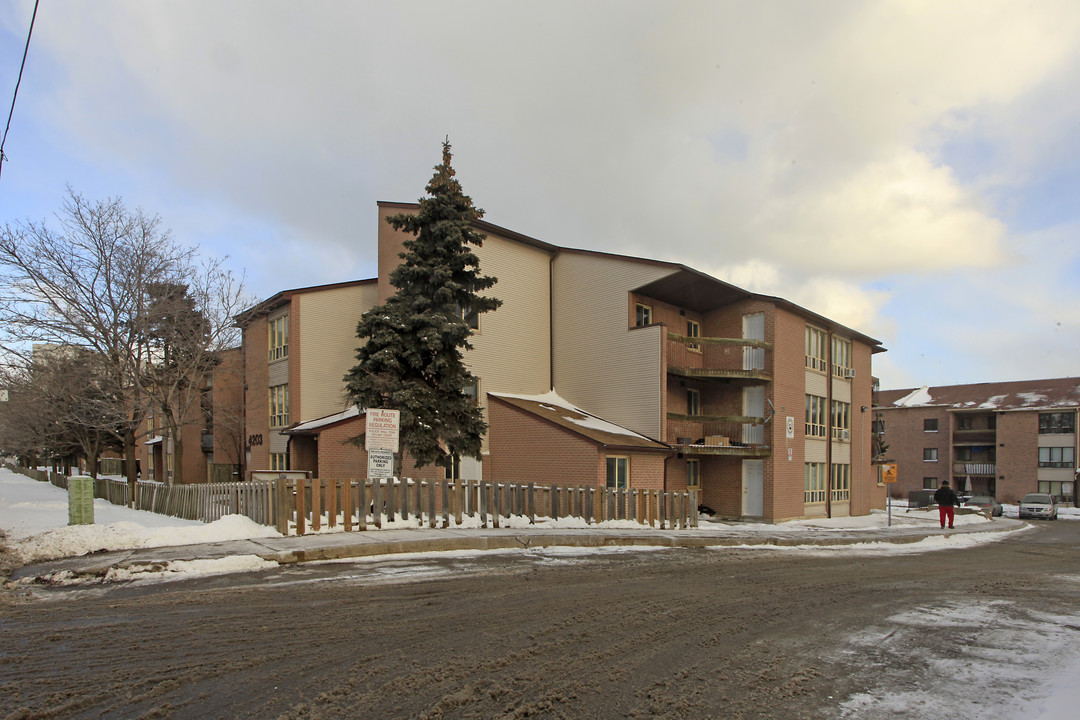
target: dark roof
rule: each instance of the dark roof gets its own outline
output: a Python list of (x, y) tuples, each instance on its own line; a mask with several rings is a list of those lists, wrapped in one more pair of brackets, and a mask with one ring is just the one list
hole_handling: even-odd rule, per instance
[(663, 443), (610, 422), (574, 407), (554, 394), (539, 396), (524, 396), (489, 393), (494, 398), (606, 447), (638, 450), (669, 451), (670, 447)]
[(272, 296), (237, 314), (234, 318), (236, 326), (241, 326), (255, 317), (269, 313), (292, 299), (294, 295), (317, 291), (322, 291), (366, 284), (377, 283), (377, 278), (361, 279), (292, 289), (280, 291)]
[(958, 411), (966, 410), (979, 411), (994, 410), (1005, 411), (1080, 407), (1080, 378), (1068, 378), (982, 383), (879, 391), (875, 397), (875, 404), (882, 409), (891, 409), (899, 407), (942, 407)]

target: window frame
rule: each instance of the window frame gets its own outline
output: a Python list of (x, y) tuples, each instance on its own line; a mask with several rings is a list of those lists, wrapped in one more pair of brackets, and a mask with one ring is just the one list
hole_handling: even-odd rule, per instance
[[(1061, 412), (1039, 413), (1038, 422), (1038, 434), (1074, 434), (1076, 431), (1076, 412), (1068, 411), (1070, 412)], [(1056, 418), (1057, 422), (1052, 421)]]
[(687, 416), (696, 417), (701, 415), (701, 394), (700, 390), (693, 388), (686, 388), (686, 411)]
[(639, 302), (635, 303), (635, 327), (644, 327), (652, 324), (653, 309), (651, 305)]
[(827, 338), (827, 332), (812, 325), (806, 325), (805, 336), (805, 364), (806, 368), (823, 373), (827, 372), (827, 360), (826, 356)]
[[(609, 455), (605, 457), (606, 463), (606, 470), (605, 487), (609, 489), (629, 489), (630, 485), (630, 460), (629, 456), (621, 455)], [(614, 464), (615, 484), (612, 484), (612, 474), (613, 462)], [(619, 486), (620, 474), (620, 466), (622, 470), (621, 477), (623, 484)]]
[(701, 485), (700, 460), (694, 459), (688, 459), (686, 470), (686, 485), (688, 490), (695, 490), (700, 491)]
[(841, 502), (850, 501), (851, 485), (851, 465), (848, 463), (832, 463), (830, 471), (831, 475), (831, 500), (834, 502)]
[[(701, 322), (687, 318), (686, 321), (686, 337), (691, 338), (701, 338)], [(692, 352), (701, 353), (702, 351), (701, 345), (697, 343), (687, 343), (687, 349)]]
[(289, 471), (289, 452), (271, 452), (269, 455), (270, 470), (275, 471)]
[(275, 428), (286, 427), (289, 423), (289, 392), (288, 383), (285, 383), (269, 387), (268, 413), (269, 419), (269, 428)]
[(832, 427), (832, 438), (835, 440), (846, 441), (850, 441), (851, 429), (851, 403), (842, 401), (833, 400), (831, 409)]
[(938, 448), (934, 447), (924, 448), (923, 462), (938, 462), (939, 456)]
[(936, 476), (932, 477), (924, 476), (923, 479), (923, 490), (936, 490), (940, 485)]
[(825, 462), (804, 462), (804, 504), (823, 504), (826, 500), (828, 489), (826, 481)]
[(287, 313), (268, 320), (268, 361), (273, 362), (287, 358), (289, 353), (289, 315)]
[[(1065, 468), (1074, 469), (1076, 466), (1075, 448), (1071, 446), (1038, 447), (1038, 468)], [(1066, 454), (1069, 454), (1069, 460), (1065, 459)], [(1046, 451), (1046, 459), (1043, 458), (1044, 451)], [(1054, 459), (1055, 453), (1056, 450), (1057, 460)]]
[(820, 438), (824, 439), (826, 436), (826, 421), (828, 409), (827, 398), (820, 396), (806, 393), (805, 424), (805, 433), (806, 437)]
[(853, 371), (851, 340), (833, 335), (831, 340), (832, 348), (833, 375), (840, 378), (850, 378), (854, 375), (849, 371)]
[(935, 433), (939, 432), (939, 418), (923, 418), (923, 433)]

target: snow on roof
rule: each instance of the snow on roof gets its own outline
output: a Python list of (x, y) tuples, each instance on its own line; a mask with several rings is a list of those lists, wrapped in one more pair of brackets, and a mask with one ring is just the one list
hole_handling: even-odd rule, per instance
[(571, 429), (580, 428), (583, 434), (610, 445), (614, 444), (643, 445), (653, 447), (667, 447), (658, 441), (601, 418), (578, 408), (553, 391), (540, 395), (525, 395), (505, 393), (488, 393), (495, 397), (510, 401), (516, 406), (547, 418)]
[(995, 395), (990, 397), (985, 401), (977, 406), (982, 409), (989, 409), (998, 408), (1001, 404), (1008, 396), (1006, 395)]
[(907, 395), (893, 402), (893, 405), (901, 407), (908, 407), (920, 405), (928, 405), (932, 403), (932, 399), (927, 386), (923, 387), (913, 391)]
[(357, 406), (352, 406), (344, 411), (312, 420), (300, 423), (283, 432), (305, 432), (315, 430), (331, 424), (359, 416), (361, 412)]

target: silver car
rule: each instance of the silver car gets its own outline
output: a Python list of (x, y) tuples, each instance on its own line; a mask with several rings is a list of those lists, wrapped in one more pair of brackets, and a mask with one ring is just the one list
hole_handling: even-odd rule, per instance
[(1022, 498), (1020, 502), (1018, 515), (1020, 519), (1028, 518), (1057, 520), (1057, 503), (1052, 495), (1043, 493), (1029, 493)]

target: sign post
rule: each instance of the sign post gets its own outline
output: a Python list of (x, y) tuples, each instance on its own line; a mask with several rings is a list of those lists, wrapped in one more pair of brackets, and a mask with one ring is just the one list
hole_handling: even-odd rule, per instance
[(393, 478), (393, 455), (399, 451), (400, 412), (397, 410), (369, 408), (366, 412), (365, 448), (368, 454), (368, 479)]
[(886, 485), (888, 516), (888, 526), (891, 526), (891, 489), (890, 485), (896, 483), (898, 469), (895, 463), (881, 465), (882, 482)]

